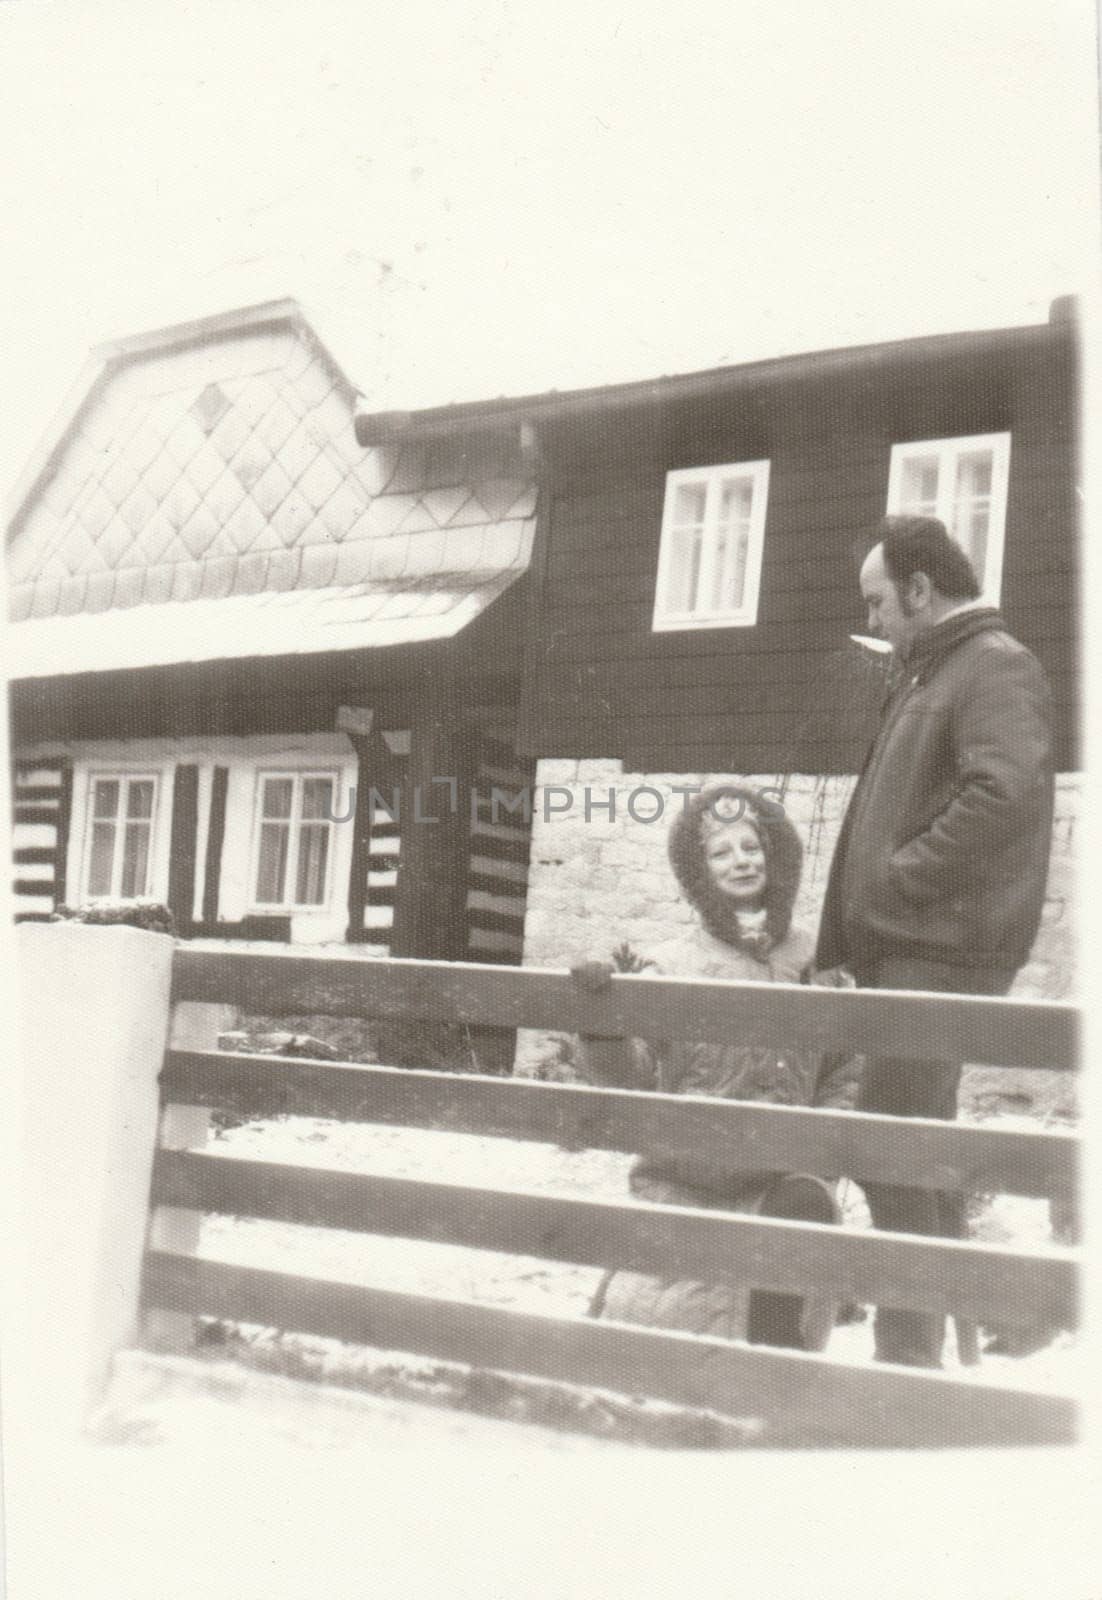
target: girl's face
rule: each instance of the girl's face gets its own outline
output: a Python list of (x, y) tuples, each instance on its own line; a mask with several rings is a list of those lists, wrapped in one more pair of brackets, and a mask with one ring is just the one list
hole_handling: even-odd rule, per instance
[(718, 889), (740, 905), (750, 909), (760, 904), (766, 885), (765, 853), (758, 832), (752, 823), (744, 819), (721, 823), (707, 817), (704, 824), (703, 837), (706, 863), (709, 875)]

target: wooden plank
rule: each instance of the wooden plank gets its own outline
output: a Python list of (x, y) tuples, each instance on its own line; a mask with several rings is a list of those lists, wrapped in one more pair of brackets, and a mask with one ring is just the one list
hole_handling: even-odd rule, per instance
[(922, 1448), (1067, 1444), (1077, 1437), (1074, 1401), (888, 1366), (853, 1367), (805, 1354), (585, 1319), (572, 1321), (263, 1271), (153, 1252), (145, 1261), (143, 1300), (147, 1306), (271, 1327), (457, 1363), (647, 1397), (748, 1419), (748, 1443), (777, 1447)]
[(470, 788), (472, 747), (465, 733), (455, 681), (421, 674), (422, 697), (413, 720), (411, 749), (404, 784), (401, 840), (390, 947), (398, 956), (448, 960), (466, 951), (465, 887), (468, 821), (465, 807), (448, 810), (449, 795), (433, 783), (437, 776), (453, 774), (464, 796)]
[(368, 896), (367, 875), (370, 854), (371, 826), (370, 785), (368, 781), (368, 764), (372, 742), (369, 738), (348, 734), (357, 758), (356, 796), (347, 897), (348, 918), (346, 936), (349, 942), (365, 942), (365, 914)]
[(534, 641), (541, 661), (575, 657), (581, 660), (633, 659), (637, 660), (707, 658), (720, 654), (775, 657), (792, 655), (794, 634), (799, 633), (799, 647), (814, 653), (840, 647), (854, 630), (851, 608), (844, 616), (806, 625), (802, 630), (782, 629), (779, 637), (764, 629), (699, 629), (653, 633), (649, 613), (634, 626), (626, 625), (618, 610), (606, 615), (604, 629), (573, 630), (570, 626), (571, 612), (567, 608), (552, 606)]
[(177, 928), (184, 930), (189, 929), (193, 920), (196, 858), (198, 839), (198, 808), (199, 766), (193, 763), (178, 763), (175, 768), (172, 792), (167, 903), (174, 917)]
[(60, 760), (59, 756), (31, 756), (12, 758), (9, 764), (15, 782), (26, 781), (26, 774), (52, 772), (57, 768)]
[[(806, 714), (809, 708), (809, 694), (822, 683), (822, 664), (816, 656), (793, 663), (801, 677), (781, 676), (775, 659), (719, 651), (705, 660), (673, 658), (663, 663), (661, 684), (640, 685), (638, 672), (629, 661), (612, 661), (601, 664), (601, 693), (611, 690), (623, 698), (630, 710), (635, 703), (631, 693), (647, 693), (654, 702), (675, 698), (679, 708), (698, 709), (693, 697), (711, 694), (713, 703), (718, 690), (736, 698), (751, 690), (757, 695), (769, 695), (771, 708)], [(874, 679), (882, 685), (887, 673), (876, 664), (882, 659), (843, 639), (831, 658), (836, 678)], [(547, 669), (540, 685), (558, 701), (594, 688), (587, 664), (564, 662)], [(749, 708), (739, 703), (736, 710), (741, 718)]]
[(518, 913), (523, 918), (526, 901), (526, 878), (515, 876), (507, 869), (513, 864), (503, 864), (503, 869), (498, 873), (491, 873), (469, 870), (466, 881), (469, 894), (480, 892), (498, 896), (510, 896), (518, 901)]
[(44, 803), (36, 804), (17, 804), (12, 805), (12, 812), (13, 822), (17, 824), (30, 823), (47, 823), (56, 824), (58, 817), (58, 807)]
[(748, 1045), (881, 1052), (886, 1038), (893, 1041), (893, 1053), (906, 1054), (909, 1041), (921, 1057), (1072, 1071), (1078, 1066), (1079, 1011), (1068, 1003), (878, 990), (835, 990), (796, 985), (615, 975), (603, 994), (589, 994), (565, 972), (467, 963), (361, 959), (338, 955), (303, 956), (291, 950), (206, 952), (180, 947), (173, 956), (173, 998), (234, 1004), (253, 1013), (383, 1016), (549, 1029), (596, 1034), (725, 1042), (734, 1037)]
[[(759, 604), (759, 621), (802, 621), (805, 617), (819, 619), (824, 615), (843, 616), (851, 612), (861, 615), (860, 592), (854, 577), (842, 569), (828, 585), (820, 581), (807, 583), (807, 564), (802, 562), (774, 574), (772, 562), (764, 566)], [(655, 578), (649, 567), (639, 572), (625, 572), (622, 563), (619, 573), (596, 580), (582, 577), (558, 583), (554, 589), (553, 602), (579, 616), (598, 612), (607, 618), (611, 609), (630, 615), (641, 605), (649, 613), (654, 603)]]
[(73, 766), (71, 761), (65, 760), (60, 765), (60, 783), (61, 795), (57, 810), (56, 825), (54, 887), (54, 906), (65, 904), (67, 889), (68, 850), (72, 808), (73, 776)]
[(202, 905), (203, 923), (217, 924), (219, 904), (221, 864), (225, 830), (229, 769), (224, 766), (214, 766), (209, 808)]
[[(738, 693), (728, 689), (724, 695), (718, 690), (708, 698), (712, 715), (671, 710), (674, 697), (669, 696), (661, 710), (637, 712), (626, 704), (594, 713), (583, 699), (557, 703), (556, 715), (578, 730), (605, 728), (619, 750), (634, 746), (709, 747), (726, 750), (726, 768), (737, 758), (742, 772), (789, 770), (772, 760), (765, 767), (755, 766), (748, 751), (772, 751), (775, 758), (798, 736), (805, 732), (816, 736), (800, 742), (828, 747), (841, 745), (852, 730), (851, 716), (865, 714), (862, 706), (834, 712), (833, 725), (820, 732), (816, 727), (813, 704), (784, 713), (769, 705), (757, 705), (752, 711), (738, 709)], [(828, 658), (820, 663), (820, 677), (831, 669)], [(625, 800), (629, 785), (618, 785)], [(694, 765), (688, 771), (700, 771)]]
[(266, 1056), (169, 1050), (160, 1082), (164, 1102), (218, 1107), (256, 1116), (294, 1114), (544, 1142), (572, 1148), (598, 1148), (633, 1153), (659, 1147), (739, 1169), (819, 1172), (925, 1188), (1049, 1196), (1077, 1193), (1080, 1144), (1072, 1135), (972, 1127), (956, 1123), (632, 1091)]
[(483, 929), (516, 934), (521, 939), (523, 935), (525, 918), (525, 909), (523, 901), (517, 911), (507, 913), (476, 906), (468, 906), (467, 915), (469, 924)]
[(297, 1224), (383, 1234), (574, 1263), (790, 1291), (821, 1289), (856, 1302), (954, 1313), (980, 1321), (1041, 1323), (1068, 1328), (1077, 1322), (1076, 1261), (1068, 1254), (1020, 1254), (998, 1247), (784, 1221), (692, 1209), (560, 1197), (382, 1177), (159, 1150), (154, 1163), (151, 1203)]
[(13, 787), (13, 799), (21, 803), (44, 802), (50, 802), (55, 806), (60, 803), (62, 796), (62, 788), (58, 785), (29, 785), (17, 783)]
[(491, 858), (526, 866), (530, 856), (530, 838), (518, 828), (510, 830), (506, 822), (495, 824), (478, 822), (470, 830), (470, 851)]
[[(741, 753), (748, 744), (777, 743), (785, 728), (806, 727), (821, 743), (839, 743), (839, 727), (846, 731), (867, 710), (876, 713), (885, 691), (881, 680), (868, 678), (859, 662), (837, 661), (829, 658), (792, 663), (792, 676), (773, 675), (772, 682), (754, 681), (740, 670), (743, 663), (720, 657), (708, 675), (712, 680), (693, 687), (673, 687), (659, 681), (644, 690), (633, 690), (628, 675), (608, 673), (597, 685), (590, 679), (588, 688), (567, 683), (554, 692), (555, 714), (579, 724), (616, 721), (619, 743), (632, 739), (669, 742), (687, 728), (697, 730), (706, 744), (726, 745), (743, 770), (749, 770)], [(603, 710), (593, 713), (593, 693), (599, 689)], [(747, 710), (747, 695), (755, 698)], [(629, 786), (621, 786), (625, 798)]]
[(852, 608), (821, 626), (785, 627), (773, 629), (713, 630), (652, 633), (649, 627), (619, 628), (617, 613), (607, 617), (605, 630), (589, 639), (571, 636), (565, 627), (555, 630), (550, 619), (544, 634), (533, 642), (533, 656), (551, 666), (570, 662), (600, 665), (616, 661), (635, 663), (637, 669), (675, 659), (707, 661), (719, 656), (731, 660), (770, 659), (780, 665), (796, 656), (827, 656), (849, 646), (849, 635), (861, 631), (861, 610)]

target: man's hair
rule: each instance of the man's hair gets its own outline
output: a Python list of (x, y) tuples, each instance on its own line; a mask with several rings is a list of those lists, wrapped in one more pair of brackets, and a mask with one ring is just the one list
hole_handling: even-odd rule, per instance
[(885, 566), (892, 581), (901, 589), (915, 573), (924, 572), (943, 599), (971, 600), (979, 597), (981, 591), (972, 563), (962, 548), (950, 537), (944, 524), (937, 518), (913, 515), (889, 515), (884, 518), (878, 531), (878, 541), (882, 547)]

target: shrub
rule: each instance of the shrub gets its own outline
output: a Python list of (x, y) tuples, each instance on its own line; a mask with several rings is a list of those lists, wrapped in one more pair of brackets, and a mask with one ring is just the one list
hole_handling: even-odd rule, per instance
[(146, 930), (175, 936), (176, 930), (173, 913), (163, 904), (149, 900), (136, 900), (105, 902), (78, 907), (58, 906), (52, 915), (50, 921), (74, 921), (89, 925), (131, 926)]

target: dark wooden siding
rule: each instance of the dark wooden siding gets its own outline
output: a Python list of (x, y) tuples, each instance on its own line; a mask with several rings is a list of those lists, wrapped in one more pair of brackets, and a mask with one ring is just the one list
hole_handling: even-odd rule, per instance
[(14, 760), (12, 764), (12, 840), (14, 921), (48, 921), (55, 907), (66, 902), (66, 859), (69, 839), (72, 786), (72, 763), (59, 756), (39, 759)]
[(165, 735), (244, 735), (333, 729), (340, 704), (369, 704), (376, 709), (377, 726), (408, 726), (422, 681), (443, 678), (472, 703), (517, 703), (528, 604), (527, 581), (522, 577), (455, 638), (408, 645), (324, 653), (221, 660), (13, 681), (10, 688), (11, 739), (16, 746), (46, 739), (138, 738)]
[(199, 770), (197, 765), (180, 763), (176, 766), (173, 785), (170, 840), (169, 876), (167, 902), (179, 931), (186, 934), (194, 919), (195, 877), (198, 823), (198, 786)]
[(522, 955), (531, 829), (531, 799), (534, 774), (532, 763), (516, 756), (512, 740), (481, 733), (474, 772), (470, 823), (466, 910), (468, 931), (467, 960), (506, 964), (520, 961)]
[[(896, 442), (1010, 430), (1012, 438), (1002, 605), (1013, 631), (1036, 652), (1052, 678), (1058, 706), (1057, 757), (1061, 769), (1078, 765), (1078, 615), (1075, 348), (1070, 328), (1017, 329), (981, 347), (942, 341), (924, 355), (909, 346), (886, 347), (858, 371), (851, 364), (834, 376), (830, 354), (760, 386), (623, 410), (587, 427), (559, 423), (548, 435), (542, 556), (528, 644), (522, 719), (524, 747), (549, 758), (619, 757), (629, 770), (853, 771), (859, 765), (882, 693), (882, 663), (848, 639), (865, 625), (856, 582), (859, 559), (886, 506), (891, 447)], [(764, 458), (772, 461), (758, 617), (754, 627), (654, 633), (651, 624), (665, 473), (679, 467)]]

